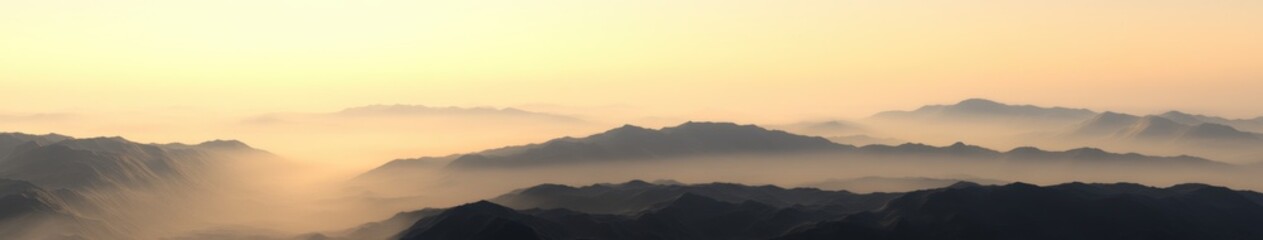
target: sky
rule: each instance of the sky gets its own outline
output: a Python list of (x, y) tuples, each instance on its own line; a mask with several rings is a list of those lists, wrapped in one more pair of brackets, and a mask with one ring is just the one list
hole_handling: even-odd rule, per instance
[[(370, 104), (417, 104), (435, 106), (490, 106), (494, 107), (561, 106), (571, 109), (630, 108), (644, 116), (748, 122), (787, 122), (811, 118), (860, 118), (877, 112), (979, 97), (1011, 103), (1079, 107), (1144, 114), (1175, 110), (1249, 119), (1263, 114), (1263, 1), (1176, 1), (1154, 0), (1082, 1), (845, 1), (656, 0), (628, 1), (549, 0), (537, 1), (380, 1), (266, 0), (174, 1), (0, 0), (0, 116), (110, 115), (119, 121), (169, 115), (192, 116), (189, 121), (229, 121), (274, 112), (324, 112)], [(130, 129), (108, 129), (91, 133), (127, 135)]]

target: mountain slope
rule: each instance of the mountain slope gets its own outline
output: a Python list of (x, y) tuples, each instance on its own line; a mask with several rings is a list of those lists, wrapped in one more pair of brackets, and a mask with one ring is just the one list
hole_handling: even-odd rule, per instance
[(42, 239), (54, 237), (70, 237), (74, 236), (83, 237), (103, 238), (120, 237), (116, 231), (108, 228), (108, 224), (82, 217), (73, 207), (74, 203), (62, 197), (75, 194), (71, 192), (58, 193), (47, 191), (28, 182), (4, 179), (0, 179), (0, 236), (11, 239)]
[(235, 142), (214, 141), (196, 145), (171, 144), (167, 145), (141, 144), (115, 137), (109, 138), (66, 139), (50, 143), (30, 141), (10, 149), (10, 154), (0, 162), (0, 177), (29, 181), (43, 187), (58, 188), (130, 187), (150, 187), (201, 181), (207, 172), (242, 158), (272, 155)]
[(20, 133), (0, 133), (0, 161), (3, 161), (7, 156), (11, 154), (13, 150), (26, 143), (31, 142), (42, 145), (45, 145), (69, 139), (70, 137), (55, 134), (39, 135), (35, 135)]
[[(57, 135), (56, 139), (32, 139), (3, 150), (10, 153), (0, 159), (0, 178), (20, 180), (43, 189), (55, 189), (47, 192), (56, 197), (34, 199), (57, 204), (49, 204), (70, 213), (65, 217), (59, 217), (56, 226), (82, 226), (86, 229), (111, 229), (113, 236), (105, 239), (152, 239), (166, 234), (165, 229), (201, 219), (202, 215), (188, 214), (201, 206), (218, 204), (217, 200), (234, 198), (230, 194), (249, 184), (237, 179), (253, 179), (261, 172), (272, 168), (256, 168), (282, 163), (273, 155), (232, 140), (217, 140), (194, 145), (182, 144), (140, 144), (117, 137), (104, 137), (79, 139)], [(39, 202), (26, 199), (31, 203)]]

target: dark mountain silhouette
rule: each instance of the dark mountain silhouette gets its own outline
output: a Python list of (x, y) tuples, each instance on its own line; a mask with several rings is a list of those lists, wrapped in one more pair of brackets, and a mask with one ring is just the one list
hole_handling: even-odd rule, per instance
[(560, 239), (564, 236), (542, 236), (538, 230), (550, 230), (556, 234), (561, 227), (555, 223), (529, 215), (520, 213), (508, 208), (484, 201), (458, 206), (444, 211), (436, 216), (424, 218), (418, 221), (398, 235), (396, 239), (455, 240), (459, 239), (476, 240), (503, 240)]
[(1088, 184), (1076, 183), (1045, 187), (1017, 183), (1004, 186), (952, 188), (913, 192), (891, 201), (883, 210), (852, 215), (840, 220), (800, 229), (780, 239), (1034, 239), (1255, 239), (1263, 237), (1263, 206), (1247, 197), (1258, 194), (1205, 185), (1179, 185), (1167, 188), (1154, 188), (1131, 184)]
[(541, 210), (537, 209), (518, 211), (489, 202), (482, 201), (451, 208), (436, 216), (423, 219), (401, 233), (398, 239), (618, 239), (699, 239), (765, 239), (782, 235), (792, 229), (810, 223), (840, 217), (832, 214), (816, 212), (797, 207), (779, 208), (752, 201), (737, 203), (725, 202), (694, 194), (685, 194), (656, 204), (652, 208), (634, 214), (620, 215), (589, 214), (560, 209)]
[(562, 185), (546, 184), (518, 190), (490, 200), (517, 209), (530, 209), (535, 208), (550, 209), (563, 208), (587, 213), (616, 214), (634, 213), (652, 208), (654, 204), (677, 198), (684, 195), (696, 195), (731, 203), (753, 202), (778, 207), (800, 206), (820, 208), (842, 213), (875, 209), (898, 194), (859, 194), (843, 191), (826, 191), (809, 188), (786, 189), (774, 186), (749, 186), (727, 183), (693, 184), (695, 185), (655, 184), (637, 180), (619, 184), (600, 184), (581, 187), (571, 187)]
[(1048, 108), (1029, 105), (1009, 105), (989, 100), (976, 98), (964, 100), (954, 105), (927, 105), (912, 111), (891, 111), (878, 113), (870, 118), (878, 120), (915, 121), (945, 121), (949, 122), (968, 121), (999, 122), (1050, 123), (1079, 122), (1090, 118), (1097, 113), (1086, 109), (1075, 109), (1059, 107)]
[[(686, 192), (668, 197), (657, 197), (642, 210), (609, 214), (575, 211), (567, 207), (546, 209), (513, 209), (488, 201), (480, 201), (443, 210), (434, 210), (399, 232), (391, 239), (543, 239), (547, 240), (596, 239), (840, 239), (979, 239), (984, 240), (1035, 239), (1258, 239), (1263, 233), (1263, 194), (1201, 184), (1184, 184), (1162, 188), (1127, 183), (1107, 184), (1072, 183), (1043, 187), (1021, 183), (990, 187), (966, 181), (942, 188), (895, 194), (880, 207), (865, 211), (840, 214), (828, 209), (797, 204), (779, 205), (754, 200), (726, 201), (710, 196), (737, 196), (741, 192), (765, 187), (747, 186), (721, 187), (732, 192), (719, 194)], [(607, 188), (663, 188), (639, 180), (621, 184), (600, 184), (578, 188), (555, 185), (543, 185), (507, 194), (513, 195), (530, 189), (538, 199), (569, 199), (561, 201), (585, 208), (583, 199), (618, 200), (587, 195), (609, 194)], [(800, 195), (793, 190), (766, 191), (770, 198), (795, 198), (777, 194)], [(823, 197), (807, 202), (829, 202), (833, 195), (812, 193), (806, 198)], [(700, 184), (699, 188), (717, 188), (713, 185)]]
[(401, 212), (386, 220), (364, 224), (336, 235), (343, 236), (335, 239), (359, 239), (363, 240), (380, 239), (390, 239), (406, 229), (410, 228), (418, 221), (422, 219), (438, 215), (444, 211), (444, 209), (436, 209), (429, 208), (420, 210)]

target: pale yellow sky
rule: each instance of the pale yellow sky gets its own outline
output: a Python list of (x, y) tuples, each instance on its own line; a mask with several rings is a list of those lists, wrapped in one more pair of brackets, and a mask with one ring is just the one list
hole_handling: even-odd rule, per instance
[(1263, 116), (1263, 41), (1263, 1), (1074, 1), (742, 1), (728, 0), (671, 1), (302, 1), (138, 1), (9, 0), (0, 3), (0, 114), (191, 111), (230, 118), (279, 111), (331, 111), (349, 106), (399, 103), (444, 106), (516, 106), (538, 104), (581, 106), (632, 105), (649, 114), (756, 122), (828, 117), (862, 117), (877, 111), (985, 97), (1007, 102), (1067, 106), (1146, 113), (1175, 109), (1234, 117)]

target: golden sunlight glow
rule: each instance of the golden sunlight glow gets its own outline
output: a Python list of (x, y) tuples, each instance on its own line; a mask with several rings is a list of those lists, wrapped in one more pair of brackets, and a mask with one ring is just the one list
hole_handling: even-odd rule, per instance
[(1034, 104), (1091, 107), (1147, 113), (1175, 108), (1235, 117), (1250, 117), (1262, 113), (1263, 81), (1263, 2), (1257, 1), (946, 1), (672, 1), (235, 1), (138, 1), (11, 0), (0, 3), (0, 78), (5, 90), (0, 102), (0, 114), (14, 115), (75, 112), (212, 112), (228, 120), (276, 111), (331, 111), (355, 105), (404, 103), (440, 106), (519, 106), (537, 104), (580, 106), (634, 106), (654, 116), (758, 122), (790, 121), (807, 117), (863, 117), (878, 111), (977, 97)]

